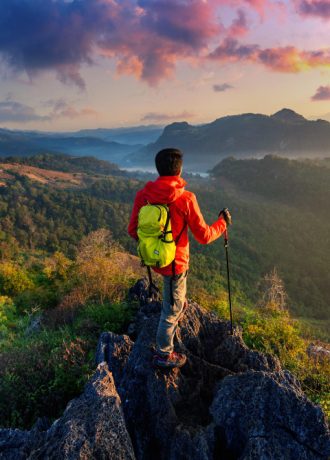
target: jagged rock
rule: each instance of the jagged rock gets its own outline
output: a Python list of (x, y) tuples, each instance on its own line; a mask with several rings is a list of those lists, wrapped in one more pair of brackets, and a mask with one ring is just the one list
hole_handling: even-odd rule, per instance
[(93, 377), (86, 386), (83, 394), (69, 403), (62, 417), (53, 423), (47, 431), (40, 431), (33, 429), (28, 432), (16, 430), (0, 430), (0, 458), (11, 460), (27, 459), (31, 460), (42, 459), (65, 460), (86, 459), (110, 459), (127, 460), (135, 458), (130, 438), (127, 432), (121, 408), (121, 402), (115, 387), (112, 375), (109, 371), (107, 365), (104, 361), (98, 367)]
[(270, 373), (249, 371), (249, 372), (228, 378), (223, 380), (211, 406), (211, 413), (216, 424), (225, 434), (227, 446), (236, 458), (243, 460), (254, 459), (264, 460), (273, 459), (289, 459), (312, 460), (327, 459), (330, 454), (330, 441), (321, 409), (313, 405), (304, 395), (297, 381), (287, 372), (280, 372)]
[[(217, 458), (258, 460), (265, 459), (312, 459), (326, 460), (330, 452), (329, 433), (322, 410), (307, 400), (295, 379), (287, 372), (282, 371), (279, 361), (272, 356), (249, 350), (243, 342), (240, 330), (236, 327), (231, 337), (229, 325), (195, 303), (190, 303), (177, 335), (177, 349), (187, 354), (188, 362), (181, 370), (161, 371), (152, 368), (151, 363), (158, 321), (157, 302), (144, 302), (146, 295), (140, 283), (137, 294), (142, 306), (136, 322), (138, 335), (127, 360), (127, 349), (122, 349), (126, 364), (116, 384), (122, 399), (126, 423), (138, 459), (179, 459), (200, 460)], [(115, 365), (121, 352), (118, 346), (115, 359), (110, 356), (109, 362), (110, 370)], [(230, 420), (234, 420), (235, 426), (230, 426)], [(121, 341), (115, 338), (117, 344)]]
[(128, 358), (134, 344), (128, 336), (124, 335), (120, 336), (111, 332), (102, 333), (98, 342), (97, 350), (96, 355), (96, 364), (107, 363), (111, 363), (111, 370), (115, 380), (118, 383), (121, 379), (123, 371), (127, 363)]
[(282, 370), (279, 361), (269, 355), (249, 350), (243, 342), (241, 330), (237, 326), (231, 336), (229, 324), (191, 301), (180, 323), (176, 344), (177, 350), (187, 354), (188, 362), (182, 369), (161, 370), (151, 367), (160, 309), (157, 299), (148, 297), (146, 281), (140, 281), (130, 292), (131, 296), (140, 301), (141, 307), (135, 318), (132, 337), (106, 332), (100, 336), (96, 357), (98, 369), (82, 395), (70, 403), (62, 417), (49, 428), (45, 425), (28, 432), (16, 430), (0, 430), (0, 458), (17, 459), (83, 459), (200, 460), (222, 459), (227, 460), (327, 460), (330, 453), (330, 436), (324, 415), (319, 407), (308, 401), (297, 382), (289, 372)]
[(24, 431), (16, 429), (0, 429), (0, 459), (9, 460), (26, 460), (29, 456), (33, 448), (34, 444), (40, 442), (40, 438), (42, 438), (42, 434), (37, 431), (33, 430), (29, 431)]

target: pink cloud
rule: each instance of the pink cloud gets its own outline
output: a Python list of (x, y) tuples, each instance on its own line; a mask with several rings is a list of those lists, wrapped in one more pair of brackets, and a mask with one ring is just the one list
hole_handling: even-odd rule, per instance
[(265, 12), (266, 7), (270, 5), (270, 2), (266, 0), (245, 0), (245, 4), (246, 3), (251, 7), (252, 7), (257, 11), (258, 11), (261, 16), (263, 16)]
[(317, 89), (315, 94), (313, 95), (311, 99), (314, 101), (321, 101), (330, 100), (330, 85), (326, 86), (321, 86)]
[(220, 34), (222, 27), (215, 14), (215, 5), (211, 2), (205, 2), (201, 0), (184, 1), (172, 0), (165, 0), (147, 1), (139, 1), (139, 8), (129, 12), (125, 1), (112, 4), (111, 13), (111, 18), (114, 28), (108, 30), (98, 43), (100, 52), (104, 56), (117, 58), (118, 62), (117, 69), (120, 74), (125, 73), (132, 74), (141, 79), (146, 80), (150, 85), (155, 85), (163, 78), (167, 78), (172, 75), (177, 61), (181, 59), (197, 59), (202, 51), (207, 49), (209, 42)]
[(310, 51), (300, 50), (292, 46), (271, 48), (262, 49), (259, 45), (253, 44), (241, 44), (236, 40), (231, 38), (225, 39), (223, 43), (214, 50), (209, 56), (210, 59), (221, 61), (233, 62), (246, 61), (261, 64), (274, 71), (286, 73), (296, 73), (313, 68), (320, 67), (330, 67), (330, 48), (322, 50)]
[(99, 113), (92, 108), (90, 107), (85, 107), (79, 110), (72, 106), (67, 106), (66, 108), (59, 112), (54, 115), (54, 117), (58, 118), (59, 117), (63, 117), (73, 119), (83, 117), (95, 117)]
[(264, 19), (267, 10), (272, 10), (276, 9), (281, 8), (280, 2), (273, 1), (269, 0), (219, 0), (221, 1), (214, 0), (219, 4), (223, 4), (227, 5), (231, 7), (243, 8), (247, 7), (249, 10), (253, 10), (257, 12), (262, 19)]

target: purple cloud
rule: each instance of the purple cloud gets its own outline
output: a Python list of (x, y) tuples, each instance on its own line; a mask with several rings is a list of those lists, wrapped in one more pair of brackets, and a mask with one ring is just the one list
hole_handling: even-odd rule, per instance
[(46, 108), (48, 113), (44, 115), (38, 114), (35, 109), (28, 105), (24, 104), (12, 99), (12, 95), (10, 93), (4, 100), (0, 101), (0, 123), (4, 123), (8, 122), (15, 123), (26, 123), (35, 121), (44, 122), (48, 122), (60, 118), (70, 118), (70, 119), (82, 117), (95, 117), (98, 113), (91, 107), (84, 107), (80, 109), (62, 99), (52, 100), (45, 101), (42, 105)]
[(230, 60), (234, 61), (238, 60), (249, 59), (259, 50), (259, 46), (254, 44), (250, 45), (244, 45), (239, 43), (236, 39), (232, 38), (228, 38), (223, 41), (223, 43), (216, 48), (209, 56), (211, 59), (218, 60)]
[(0, 102), (0, 123), (12, 122), (25, 123), (33, 121), (48, 121), (50, 118), (47, 116), (42, 116), (36, 113), (35, 109), (29, 106), (10, 99), (8, 96), (6, 99)]
[(193, 118), (196, 114), (186, 111), (185, 111), (175, 114), (171, 114), (154, 112), (150, 112), (144, 115), (141, 119), (141, 121), (164, 122), (168, 122), (176, 120), (189, 119)]
[(330, 5), (329, 0), (299, 0), (298, 3), (298, 10), (302, 15), (311, 16), (315, 16), (319, 17), (323, 19), (329, 19), (330, 17)]
[(326, 86), (321, 86), (317, 89), (315, 94), (313, 95), (311, 99), (314, 101), (321, 101), (330, 100), (330, 85)]
[(79, 73), (79, 66), (83, 63), (92, 63), (92, 54), (93, 42), (98, 25), (102, 22), (102, 11), (98, 8), (92, 7), (96, 2), (79, 1), (75, 0), (69, 3), (61, 0), (56, 2), (49, 0), (2, 0), (0, 4), (0, 52), (12, 69), (19, 71), (26, 71), (31, 77), (42, 70), (51, 69), (56, 69), (59, 79), (65, 82), (71, 81), (83, 89), (84, 83)]
[(178, 59), (194, 58), (222, 28), (215, 18), (215, 5), (201, 0), (139, 0), (124, 0), (119, 2), (104, 0), (73, 0), (69, 2), (64, 0), (0, 0), (0, 52), (9, 66), (16, 71), (25, 71), (31, 76), (48, 69), (55, 70), (60, 80), (64, 82), (72, 82), (84, 89), (84, 82), (80, 74), (80, 67), (85, 64), (93, 64), (96, 54), (117, 59), (120, 72), (132, 73), (153, 85), (171, 73)]
[(216, 92), (224, 92), (228, 90), (233, 88), (232, 84), (224, 83), (222, 84), (217, 84), (213, 85), (213, 90)]
[(245, 35), (248, 31), (249, 30), (249, 26), (247, 20), (246, 15), (244, 11), (239, 9), (237, 12), (237, 16), (233, 21), (228, 31), (228, 35), (232, 37), (237, 37)]

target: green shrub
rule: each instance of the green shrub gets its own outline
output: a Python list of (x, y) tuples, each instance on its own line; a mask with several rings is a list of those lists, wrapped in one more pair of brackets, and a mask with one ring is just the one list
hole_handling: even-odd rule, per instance
[(12, 426), (29, 429), (39, 416), (47, 416), (53, 419), (61, 415), (68, 401), (81, 392), (85, 381), (91, 373), (94, 366), (93, 359), (94, 354), (89, 353), (90, 347), (88, 340), (76, 337), (68, 329), (54, 332), (43, 331), (35, 337), (22, 339), (0, 354), (0, 425), (5, 427)]
[(117, 333), (123, 332), (131, 320), (134, 312), (132, 306), (128, 303), (123, 302), (121, 303), (113, 303), (95, 304), (91, 303), (87, 305), (80, 311), (78, 323), (85, 320), (91, 320), (94, 324), (98, 326), (100, 332), (103, 331), (111, 331)]
[(243, 336), (245, 342), (249, 347), (278, 356), (282, 364), (282, 366), (291, 371), (299, 380), (306, 395), (314, 402), (320, 404), (326, 415), (330, 418), (330, 406), (329, 402), (330, 388), (330, 364), (327, 360), (317, 362), (308, 356), (307, 351), (308, 344), (302, 337), (300, 331), (299, 323), (291, 319), (287, 311), (274, 308), (265, 308), (258, 311), (254, 311), (247, 315), (243, 324), (244, 329)]
[(16, 308), (11, 298), (7, 296), (0, 296), (0, 340), (7, 336), (8, 332), (9, 332), (10, 328), (14, 326), (16, 318)]

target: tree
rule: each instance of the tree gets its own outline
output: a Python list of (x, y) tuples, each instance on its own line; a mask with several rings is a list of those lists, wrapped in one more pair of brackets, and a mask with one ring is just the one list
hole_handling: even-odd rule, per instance
[(272, 271), (263, 277), (259, 284), (259, 291), (260, 295), (259, 300), (257, 306), (264, 309), (281, 310), (281, 311), (286, 310), (286, 303), (287, 295), (285, 291), (284, 284), (278, 273), (275, 266)]

